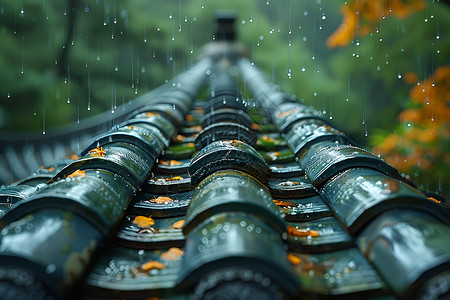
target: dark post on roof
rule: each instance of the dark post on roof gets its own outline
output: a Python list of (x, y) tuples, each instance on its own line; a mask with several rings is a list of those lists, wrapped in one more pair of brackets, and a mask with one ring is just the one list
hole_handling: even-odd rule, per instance
[(221, 41), (236, 41), (236, 36), (235, 21), (236, 19), (235, 14), (231, 11), (218, 11), (215, 16), (215, 34), (216, 40)]

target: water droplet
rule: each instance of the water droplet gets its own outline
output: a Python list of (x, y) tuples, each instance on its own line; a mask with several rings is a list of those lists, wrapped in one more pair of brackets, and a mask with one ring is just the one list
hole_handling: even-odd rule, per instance
[(253, 22), (253, 18), (251, 17), (250, 16), (249, 22), (252, 23)]
[(10, 99), (11, 97), (11, 95), (9, 91), (7, 94), (7, 98)]
[(438, 35), (436, 35), (436, 39), (438, 39), (439, 41), (440, 36)]
[(169, 18), (170, 19), (174, 18), (173, 17), (172, 13), (170, 11)]
[(51, 264), (47, 265), (45, 270), (47, 274), (50, 274), (56, 271), (56, 267), (55, 264)]
[(326, 19), (326, 15), (324, 13), (322, 16), (322, 20), (325, 20)]
[(410, 127), (411, 127), (411, 123), (408, 123), (407, 126)]
[(303, 72), (307, 71), (305, 70), (307, 69), (303, 66), (301, 70)]
[(380, 42), (384, 41), (383, 40), (380, 36), (379, 41)]
[(349, 98), (346, 98), (346, 102), (349, 102)]
[(426, 17), (424, 21), (427, 22), (428, 22), (428, 19)]
[(117, 72), (119, 69), (117, 65), (114, 70)]
[(181, 32), (182, 30), (182, 28), (181, 23), (178, 27), (178, 31)]
[(403, 76), (399, 73), (398, 72), (397, 78), (401, 79), (402, 77)]

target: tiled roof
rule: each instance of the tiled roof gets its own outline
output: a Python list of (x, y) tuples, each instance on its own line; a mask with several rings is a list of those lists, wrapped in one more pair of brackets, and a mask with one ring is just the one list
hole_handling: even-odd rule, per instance
[[(348, 137), (323, 118), (320, 112), (279, 91), (265, 80), (261, 73), (246, 59), (219, 55), (204, 59), (164, 87), (164, 91), (149, 98), (146, 105), (130, 114), (120, 125), (94, 139), (75, 160), (58, 163), (0, 191), (4, 214), (1, 220), (0, 269), (0, 292), (4, 299), (152, 299), (158, 297), (169, 299), (197, 298), (202, 299), (364, 298), (411, 298), (436, 299), (450, 296), (450, 218), (447, 203), (437, 203), (430, 200), (382, 159), (359, 147)], [(252, 100), (242, 98), (236, 76), (237, 69), (254, 96)], [(207, 96), (198, 96), (208, 80)]]

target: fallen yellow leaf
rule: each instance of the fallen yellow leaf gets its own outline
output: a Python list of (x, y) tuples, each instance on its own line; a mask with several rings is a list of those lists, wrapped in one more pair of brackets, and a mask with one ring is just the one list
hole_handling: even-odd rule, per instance
[(161, 255), (161, 259), (168, 261), (170, 261), (175, 260), (184, 255), (184, 251), (179, 248), (173, 247), (167, 251), (162, 253)]
[(163, 263), (156, 261), (148, 261), (148, 262), (143, 264), (140, 268), (145, 271), (148, 271), (154, 269), (161, 270), (165, 268), (165, 265)]
[(133, 224), (137, 224), (140, 228), (148, 228), (155, 224), (155, 221), (150, 217), (152, 216), (147, 217), (143, 216), (136, 216), (134, 220), (132, 222)]

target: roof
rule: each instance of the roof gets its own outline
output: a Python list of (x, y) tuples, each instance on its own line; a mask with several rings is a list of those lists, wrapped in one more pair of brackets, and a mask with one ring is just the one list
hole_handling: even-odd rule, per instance
[[(75, 160), (58, 162), (19, 182), (1, 189), (4, 215), (1, 220), (0, 269), (0, 289), (6, 299), (42, 299), (59, 298), (104, 299), (119, 298), (138, 299), (160, 297), (171, 299), (223, 297), (227, 299), (338, 298), (376, 298), (447, 297), (450, 292), (450, 220), (447, 203), (432, 202), (382, 159), (359, 147), (312, 108), (274, 88), (248, 59), (216, 55), (214, 59), (206, 58), (146, 99), (146, 105), (129, 114), (120, 125), (94, 138)], [(235, 74), (236, 67), (255, 97), (251, 100), (242, 98)], [(205, 83), (209, 83), (208, 97), (197, 99)]]

